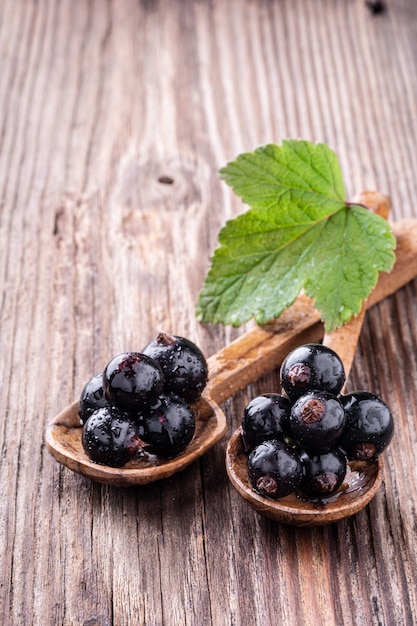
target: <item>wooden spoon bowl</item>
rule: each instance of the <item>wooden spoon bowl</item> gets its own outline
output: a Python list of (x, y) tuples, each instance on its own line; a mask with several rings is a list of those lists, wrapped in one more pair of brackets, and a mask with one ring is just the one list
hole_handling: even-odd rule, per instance
[(233, 434), (228, 444), (226, 454), (226, 467), (228, 476), (232, 484), (245, 502), (259, 514), (277, 522), (300, 526), (311, 526), (328, 524), (339, 521), (356, 513), (366, 506), (374, 496), (381, 485), (383, 474), (383, 460), (380, 455), (375, 461), (359, 462), (350, 462), (344, 483), (335, 495), (327, 498), (311, 500), (301, 499), (295, 493), (277, 500), (273, 500), (263, 497), (254, 490), (249, 480), (247, 464), (247, 454), (244, 449), (240, 427)]
[(207, 398), (203, 394), (202, 398), (192, 406), (196, 416), (196, 429), (194, 437), (183, 453), (173, 459), (163, 460), (144, 452), (120, 468), (115, 468), (98, 464), (89, 460), (83, 449), (81, 439), (82, 428), (78, 414), (78, 401), (72, 404), (57, 415), (47, 427), (45, 441), (47, 449), (56, 460), (70, 469), (95, 481), (116, 486), (123, 486), (142, 485), (166, 478), (184, 469), (211, 448), (224, 434), (226, 430), (226, 421), (224, 413), (216, 403)]

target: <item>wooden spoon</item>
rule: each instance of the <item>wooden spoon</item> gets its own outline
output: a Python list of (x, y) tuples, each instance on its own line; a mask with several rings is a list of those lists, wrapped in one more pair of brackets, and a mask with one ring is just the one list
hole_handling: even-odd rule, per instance
[[(244, 449), (241, 426), (235, 432), (229, 442), (226, 453), (226, 467), (230, 481), (245, 501), (260, 514), (273, 520), (293, 525), (308, 526), (332, 523), (353, 515), (366, 506), (374, 496), (381, 485), (383, 474), (383, 459), (381, 455), (375, 460), (364, 462), (349, 462), (346, 476), (343, 484), (336, 494), (328, 498), (311, 500), (301, 499), (295, 494), (276, 500), (266, 498), (254, 491), (249, 479), (247, 465), (248, 456)], [(323, 343), (334, 350), (342, 359), (347, 380), (350, 371), (366, 311), (366, 302), (360, 313), (334, 332), (324, 334)], [(382, 194), (364, 192), (355, 200), (359, 203), (365, 204), (375, 213), (387, 218), (390, 210), (390, 199)]]
[(260, 495), (254, 491), (248, 477), (247, 462), (247, 454), (244, 452), (240, 427), (233, 434), (228, 444), (226, 454), (226, 468), (230, 481), (246, 503), (258, 513), (263, 516), (278, 522), (300, 526), (314, 526), (327, 524), (339, 521), (356, 513), (365, 507), (372, 499), (381, 485), (383, 472), (383, 459), (380, 455), (376, 461), (349, 463), (348, 470), (344, 483), (341, 488), (334, 496), (321, 500), (302, 500), (293, 494), (276, 501), (270, 500)]
[[(145, 457), (133, 460), (121, 468), (113, 468), (92, 463), (84, 453), (81, 442), (81, 427), (78, 415), (78, 401), (61, 411), (46, 427), (45, 440), (47, 449), (56, 460), (70, 469), (95, 481), (118, 486), (142, 485), (168, 477), (188, 466), (215, 444), (226, 433), (226, 419), (219, 405), (252, 382), (278, 367), (290, 350), (303, 343), (322, 340), (324, 331), (318, 312), (314, 308), (310, 299), (300, 296), (294, 305), (284, 313), (274, 325), (249, 331), (208, 359), (209, 369), (209, 381), (201, 399), (194, 407), (197, 413), (196, 434), (184, 453), (173, 459), (164, 462), (152, 457)], [(397, 261), (392, 273), (382, 275), (365, 307), (371, 306), (388, 296), (417, 276), (417, 220), (406, 220), (393, 225), (397, 241)]]
[(45, 437), (46, 446), (51, 455), (58, 461), (73, 471), (83, 475), (97, 482), (119, 486), (142, 485), (168, 477), (177, 472), (182, 470), (202, 455), (224, 435), (226, 430), (226, 421), (224, 413), (217, 404), (207, 397), (203, 397), (192, 406), (196, 416), (196, 431), (194, 437), (184, 453), (173, 459), (163, 461), (152, 455), (144, 454), (136, 459), (130, 461), (121, 468), (115, 468), (91, 462), (84, 452), (81, 441), (82, 428), (78, 414), (78, 402), (75, 402), (58, 414), (47, 427)]

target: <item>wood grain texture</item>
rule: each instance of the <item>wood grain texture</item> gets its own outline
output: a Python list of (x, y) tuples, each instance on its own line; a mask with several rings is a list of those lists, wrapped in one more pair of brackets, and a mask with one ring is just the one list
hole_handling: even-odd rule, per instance
[[(417, 410), (417, 284), (415, 280), (367, 313), (348, 386), (368, 388), (388, 401), (396, 418), (396, 435), (385, 457), (385, 483), (369, 506), (349, 520), (323, 528), (295, 529), (263, 519), (242, 502), (227, 479), (224, 462), (227, 437), (187, 470), (160, 483), (125, 489), (94, 484), (55, 463), (44, 447), (46, 422), (77, 398), (85, 381), (114, 355), (127, 349), (140, 349), (161, 329), (190, 337), (210, 356), (245, 331), (197, 324), (193, 309), (222, 224), (245, 209), (218, 178), (217, 170), (241, 151), (291, 136), (326, 142), (339, 154), (349, 197), (364, 187), (390, 194), (393, 219), (416, 217), (417, 5), (414, 0), (387, 0), (387, 13), (373, 17), (362, 0), (117, 0), (38, 0), (0, 0), (0, 413), (1, 417), (0, 522), (0, 623), (5, 625), (122, 626), (137, 624), (149, 626), (378, 625), (409, 626), (417, 616), (416, 476)], [(229, 435), (238, 427), (245, 404), (256, 394), (278, 388), (276, 371), (225, 402)]]

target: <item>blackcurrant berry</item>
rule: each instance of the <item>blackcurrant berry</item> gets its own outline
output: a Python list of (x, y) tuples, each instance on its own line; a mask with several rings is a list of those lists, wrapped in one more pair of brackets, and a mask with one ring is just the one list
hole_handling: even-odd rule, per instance
[(104, 394), (103, 385), (103, 376), (101, 372), (91, 378), (85, 385), (80, 396), (78, 413), (80, 418), (81, 424), (84, 424), (90, 415), (96, 410), (109, 405), (108, 401)]
[(274, 500), (288, 495), (293, 492), (299, 487), (302, 476), (302, 465), (300, 460), (296, 453), (284, 442), (277, 440), (268, 440), (255, 447), (248, 457), (248, 471), (249, 477), (254, 489), (261, 495)]
[(346, 423), (344, 431), (339, 443), (342, 448), (346, 450), (348, 458), (362, 460), (372, 459), (377, 456), (388, 446), (392, 439), (394, 431), (394, 421), (389, 408), (378, 396), (366, 391), (356, 391), (340, 397), (341, 402), (346, 414)]
[(337, 354), (331, 349), (321, 344), (305, 344), (292, 351), (286, 358), (282, 364), (280, 372), (281, 385), (287, 394), (289, 398), (293, 400), (311, 390), (319, 389), (337, 395), (341, 391), (346, 379), (343, 363)]
[(135, 412), (140, 412), (144, 407), (148, 407), (156, 402), (163, 388), (163, 373), (159, 364), (148, 356), (137, 352), (127, 352), (114, 357), (105, 368), (103, 375), (103, 386), (106, 397), (111, 405), (115, 405), (123, 410)]
[(171, 458), (181, 453), (191, 441), (195, 432), (195, 416), (193, 411), (189, 405), (185, 403), (183, 399), (174, 395), (162, 394), (156, 406), (152, 408), (151, 412), (145, 415), (143, 420), (144, 428), (143, 438), (146, 443), (149, 444), (146, 450), (160, 457)]
[(345, 412), (339, 400), (333, 395), (324, 391), (312, 391), (297, 399), (292, 407), (290, 417), (290, 428), (293, 438), (303, 446), (309, 449), (319, 450), (323, 450), (334, 445), (342, 434), (345, 423)]
[(261, 395), (256, 397), (245, 407), (242, 422), (242, 434), (244, 443), (247, 450), (251, 449), (262, 442), (269, 439), (276, 439), (283, 440), (288, 435), (291, 404), (288, 398), (276, 393), (270, 393)]
[(192, 342), (185, 338), (161, 332), (158, 336), (143, 349), (143, 353), (151, 357), (159, 363), (163, 371), (165, 380), (164, 391), (168, 393), (173, 393), (182, 397), (188, 402), (194, 402), (199, 398), (206, 385), (208, 376), (208, 367), (206, 359), (200, 349)]
[(340, 487), (346, 475), (347, 465), (347, 460), (345, 454), (338, 448), (333, 448), (330, 450), (320, 454), (313, 453), (300, 455), (303, 464), (304, 472), (300, 487), (300, 491), (308, 497), (325, 497), (334, 494)]
[(96, 463), (116, 467), (120, 467), (126, 464), (129, 460), (143, 445), (138, 433), (138, 426), (135, 419), (115, 407), (103, 407), (92, 413), (83, 426), (82, 435), (82, 444), (85, 452), (90, 459)]

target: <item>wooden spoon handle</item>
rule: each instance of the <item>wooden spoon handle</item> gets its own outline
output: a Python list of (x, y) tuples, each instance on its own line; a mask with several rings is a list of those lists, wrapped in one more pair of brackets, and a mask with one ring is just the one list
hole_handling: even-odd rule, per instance
[[(263, 327), (257, 327), (249, 331), (208, 359), (209, 369), (209, 381), (205, 393), (215, 401), (221, 403), (260, 378), (267, 373), (279, 367), (286, 356), (293, 348), (304, 343), (318, 341), (323, 338), (324, 330), (319, 313), (314, 308), (312, 300), (301, 294), (292, 306), (287, 309), (274, 323)], [(378, 283), (365, 303), (366, 310), (395, 292), (417, 276), (417, 219), (407, 219), (393, 223), (393, 232), (397, 240), (396, 261), (392, 272), (380, 275)], [(352, 363), (353, 357), (347, 357)]]
[[(365, 301), (359, 314), (358, 314), (342, 326), (329, 333), (325, 332), (323, 339), (323, 344), (333, 349), (339, 356), (343, 362), (347, 381), (350, 373), (366, 312), (366, 303)], [(391, 209), (391, 202), (389, 197), (378, 192), (373, 192), (365, 191), (358, 195), (355, 199), (357, 203), (365, 205), (373, 212), (388, 220)]]

